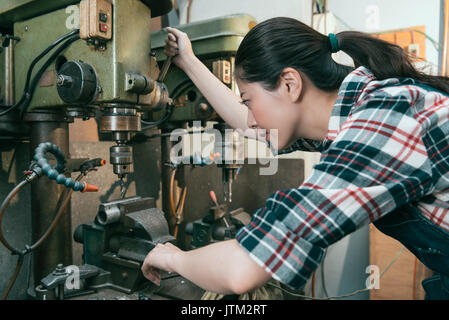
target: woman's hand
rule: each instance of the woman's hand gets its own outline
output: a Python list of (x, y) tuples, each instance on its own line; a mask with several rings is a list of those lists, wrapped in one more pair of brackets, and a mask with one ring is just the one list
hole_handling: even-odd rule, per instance
[(166, 45), (165, 46), (164, 53), (168, 56), (174, 56), (173, 61), (179, 68), (183, 69), (187, 62), (189, 58), (194, 57), (194, 54), (191, 43), (186, 33), (174, 28), (167, 27), (168, 34), (165, 41)]
[(150, 251), (146, 257), (141, 269), (144, 276), (149, 280), (158, 285), (160, 285), (160, 269), (170, 272), (174, 272), (173, 259), (173, 255), (184, 252), (182, 250), (170, 243), (162, 244), (158, 243), (155, 248)]
[(249, 129), (247, 123), (248, 113), (248, 109), (241, 104), (241, 97), (239, 96), (217, 78), (195, 55), (192, 49), (192, 45), (187, 35), (183, 32), (174, 28), (167, 27), (168, 34), (166, 40), (165, 50), (164, 51), (167, 56), (173, 57), (173, 63), (183, 70), (201, 92), (214, 109), (220, 116), (225, 121), (232, 127), (241, 129), (244, 131)]

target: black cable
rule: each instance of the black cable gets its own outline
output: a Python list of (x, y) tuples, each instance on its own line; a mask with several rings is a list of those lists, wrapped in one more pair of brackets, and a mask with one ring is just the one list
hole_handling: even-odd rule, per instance
[(189, 79), (187, 79), (179, 84), (179, 85), (175, 87), (173, 91), (173, 95), (174, 99), (178, 98), (179, 97), (178, 90), (179, 92), (179, 93), (186, 89), (188, 86), (185, 85), (193, 85), (193, 82)]
[(24, 103), (20, 108), (21, 116), (25, 112), (31, 101), (36, 87), (42, 75), (45, 71), (50, 65), (61, 53), (63, 51), (68, 47), (74, 42), (80, 39), (78, 34), (66, 40), (60, 47), (59, 46), (56, 50), (42, 66), (37, 72), (32, 81)]
[(146, 130), (153, 127), (157, 126), (164, 123), (164, 122), (170, 118), (173, 113), (174, 109), (174, 107), (172, 104), (168, 104), (170, 105), (167, 105), (165, 113), (163, 117), (159, 120), (154, 122), (150, 122), (142, 120), (141, 121), (142, 123), (146, 125), (142, 130)]
[(39, 60), (41, 59), (49, 52), (60, 43), (65, 40), (75, 35), (79, 34), (79, 29), (77, 29), (61, 37), (54, 42), (50, 45), (38, 56), (33, 60), (29, 67), (26, 80), (25, 89), (24, 91), (27, 91), (29, 84), (31, 78), (32, 70)]
[(21, 99), (15, 104), (11, 106), (6, 110), (0, 112), (0, 117), (4, 115), (17, 108), (25, 102), (28, 94), (29, 94), (29, 87), (33, 68), (44, 56), (59, 44), (63, 41), (70, 38), (75, 35), (79, 35), (79, 29), (77, 29), (61, 37), (55, 41), (50, 45), (39, 55), (32, 61), (28, 69), (26, 80), (23, 93)]

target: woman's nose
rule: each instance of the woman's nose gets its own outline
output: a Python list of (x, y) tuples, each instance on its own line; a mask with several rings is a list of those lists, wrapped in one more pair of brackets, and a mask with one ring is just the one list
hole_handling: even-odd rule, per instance
[(253, 129), (257, 128), (257, 123), (251, 111), (249, 109), (248, 111), (247, 121), (247, 125), (249, 128), (253, 128)]

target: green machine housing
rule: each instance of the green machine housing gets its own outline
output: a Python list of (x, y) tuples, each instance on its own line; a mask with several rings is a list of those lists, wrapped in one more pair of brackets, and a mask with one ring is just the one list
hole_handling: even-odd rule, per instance
[[(53, 64), (47, 69), (37, 87), (27, 111), (48, 110), (64, 107), (84, 108), (87, 104), (70, 106), (59, 97), (56, 82), (59, 69), (66, 61), (81, 61), (91, 66), (97, 78), (98, 94), (95, 99), (88, 104), (93, 107), (114, 104), (137, 106), (145, 108), (152, 105), (152, 94), (141, 95), (137, 104), (137, 93), (130, 91), (127, 82), (129, 74), (138, 74), (155, 80), (159, 71), (155, 59), (150, 54), (151, 50), (150, 43), (150, 17), (167, 13), (171, 8), (172, 4), (170, 0), (111, 0), (113, 10), (112, 19), (112, 39), (105, 41), (101, 47), (96, 48), (82, 40), (76, 41), (59, 56)], [(14, 54), (14, 83), (16, 100), (23, 92), (28, 67), (33, 59), (55, 40), (71, 31), (76, 27), (77, 18), (77, 10), (70, 10), (70, 5), (79, 9), (79, 1), (67, 0), (50, 1), (34, 0), (8, 0), (0, 2), (0, 28), (7, 30), (13, 29), (14, 36), (21, 39), (15, 43)], [(45, 58), (36, 65), (34, 70), (39, 70)], [(3, 73), (2, 78), (2, 89), (5, 85)]]
[[(237, 50), (243, 38), (256, 23), (255, 17), (245, 14), (235, 14), (177, 26), (176, 28), (186, 33), (191, 41), (194, 53), (209, 69), (233, 91), (237, 90), (234, 78), (234, 61)], [(175, 108), (169, 122), (186, 122), (195, 120), (210, 121), (220, 120), (205, 98), (189, 79), (184, 72), (172, 64), (164, 81), (174, 102)], [(163, 63), (167, 58), (163, 52), (167, 35), (166, 30), (152, 31), (152, 51), (159, 63)], [(150, 111), (147, 115), (155, 121), (163, 117), (163, 111)], [(223, 68), (229, 78), (227, 82), (224, 76)]]

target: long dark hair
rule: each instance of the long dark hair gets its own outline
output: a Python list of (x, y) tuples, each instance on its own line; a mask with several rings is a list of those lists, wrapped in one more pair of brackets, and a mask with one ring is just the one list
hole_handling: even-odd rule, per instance
[[(291, 67), (305, 74), (313, 83), (318, 88), (325, 91), (332, 91), (339, 88), (344, 78), (352, 71), (353, 67), (340, 64), (332, 60), (332, 47), (328, 36), (324, 35), (295, 19), (283, 17), (278, 17), (261, 22), (248, 32), (242, 41), (236, 55), (236, 75), (243, 80), (249, 82), (259, 82), (268, 90), (273, 90), (278, 86), (280, 74), (284, 68)], [(441, 76), (432, 76), (416, 69), (413, 65), (407, 52), (397, 45), (378, 39), (366, 33), (351, 31), (337, 33), (338, 47), (352, 58), (356, 67), (365, 66), (380, 80), (391, 78), (412, 78), (422, 83), (449, 94), (449, 78)]]

